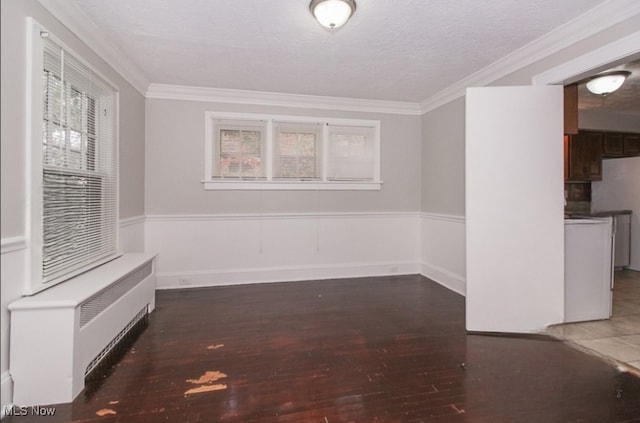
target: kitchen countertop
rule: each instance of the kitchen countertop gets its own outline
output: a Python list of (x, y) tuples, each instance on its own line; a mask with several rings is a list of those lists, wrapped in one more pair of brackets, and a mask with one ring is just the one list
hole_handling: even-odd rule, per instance
[(626, 214), (632, 214), (632, 210), (613, 210), (615, 211), (610, 211), (594, 212), (590, 214), (591, 216), (598, 217), (604, 217), (617, 215)]
[(613, 210), (611, 211), (589, 212), (565, 212), (565, 218), (578, 217), (606, 217), (624, 214), (632, 214), (632, 210)]

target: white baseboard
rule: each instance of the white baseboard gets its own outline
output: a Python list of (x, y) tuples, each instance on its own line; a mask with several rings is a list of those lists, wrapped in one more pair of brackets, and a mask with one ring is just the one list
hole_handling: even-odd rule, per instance
[(426, 277), (455, 292), (463, 296), (466, 296), (466, 282), (464, 276), (456, 274), (440, 267), (427, 263), (422, 262), (421, 265), (421, 274)]
[(231, 269), (190, 272), (182, 272), (160, 273), (156, 275), (156, 289), (173, 289), (263, 283), (349, 278), (418, 274), (420, 270), (419, 264), (415, 262), (385, 262), (383, 263), (355, 263), (308, 266), (296, 266), (242, 269)]
[(5, 409), (13, 405), (12, 401), (13, 395), (13, 382), (8, 371), (6, 371), (1, 374), (0, 380), (1, 386), (0, 385), (1, 399), (1, 404), (2, 408), (0, 418), (5, 418)]
[(465, 218), (461, 216), (423, 213), (421, 221), (421, 274), (429, 278), (451, 290), (464, 296), (466, 295), (466, 268), (465, 257), (466, 251)]

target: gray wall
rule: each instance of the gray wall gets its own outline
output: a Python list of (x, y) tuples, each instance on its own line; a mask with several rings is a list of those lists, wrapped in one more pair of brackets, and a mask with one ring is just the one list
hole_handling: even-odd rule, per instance
[(465, 146), (465, 105), (464, 98), (461, 97), (422, 116), (422, 135), (423, 139), (422, 160), (422, 211), (438, 214), (444, 214), (460, 216), (464, 216)]
[[(9, 334), (9, 315), (7, 304), (19, 297), (24, 283), (24, 266), (16, 264), (28, 254), (28, 242), (25, 231), (25, 221), (28, 217), (26, 185), (25, 131), (26, 121), (26, 19), (29, 15), (34, 18), (118, 87), (120, 91), (120, 218), (144, 215), (144, 131), (145, 105), (143, 96), (77, 38), (64, 26), (54, 18), (36, 0), (1, 0), (0, 5), (1, 27), (1, 102), (0, 106), (1, 136), (1, 234), (3, 246), (9, 239), (22, 239), (17, 248), (12, 247), (12, 252), (2, 253), (2, 300), (1, 313), (2, 329), (1, 338), (2, 342), (0, 371), (4, 375), (8, 368)], [(3, 391), (3, 405), (6, 396)]]
[[(146, 99), (146, 215), (194, 214), (344, 212), (420, 211), (420, 170), (421, 134), (420, 117), (399, 115), (287, 108), (154, 99)], [(204, 173), (205, 111), (240, 112), (346, 118), (379, 119), (381, 123), (381, 177), (384, 183), (380, 191), (205, 191), (201, 183)]]
[(120, 85), (120, 109), (119, 132), (119, 215), (120, 219), (143, 216), (145, 212), (144, 204), (145, 168), (145, 100), (143, 96), (128, 85)]

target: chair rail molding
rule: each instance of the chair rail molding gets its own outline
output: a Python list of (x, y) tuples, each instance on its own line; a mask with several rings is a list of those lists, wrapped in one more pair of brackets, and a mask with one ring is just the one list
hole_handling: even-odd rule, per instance
[(0, 253), (3, 254), (9, 253), (15, 251), (21, 250), (27, 248), (27, 241), (26, 237), (22, 236), (16, 236), (14, 237), (10, 237), (2, 238), (0, 242)]

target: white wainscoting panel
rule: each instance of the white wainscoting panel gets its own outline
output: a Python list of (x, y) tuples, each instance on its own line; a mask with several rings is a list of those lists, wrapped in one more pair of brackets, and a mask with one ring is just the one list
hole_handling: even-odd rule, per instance
[(459, 216), (423, 213), (421, 217), (421, 274), (462, 295), (466, 294), (465, 229), (465, 217)]
[(1, 379), (1, 384), (0, 388), (1, 396), (1, 404), (2, 410), (0, 414), (0, 418), (5, 418), (5, 409), (13, 405), (12, 401), (13, 391), (13, 384), (9, 373), (10, 372), (6, 371), (2, 372)]
[(178, 288), (266, 282), (420, 273), (420, 215), (416, 213), (330, 213), (326, 214), (172, 216), (148, 216), (145, 229), (147, 250), (157, 252), (157, 288)]
[(13, 383), (9, 371), (9, 354), (10, 314), (7, 305), (21, 297), (23, 287), (26, 276), (27, 256), (28, 251), (25, 237), (16, 237), (14, 238), (3, 238), (1, 242), (1, 260), (0, 264), (1, 272), (1, 293), (0, 297), (1, 309), (0, 313), (1, 359), (1, 364), (0, 368), (1, 376), (0, 385), (2, 411), (4, 412), (4, 407), (9, 406), (13, 404)]

